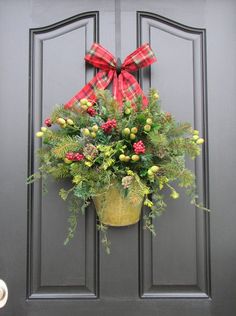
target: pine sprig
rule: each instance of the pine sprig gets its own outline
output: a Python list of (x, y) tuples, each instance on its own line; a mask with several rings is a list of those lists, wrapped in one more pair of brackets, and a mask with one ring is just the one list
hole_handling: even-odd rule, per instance
[(77, 151), (81, 148), (81, 145), (76, 138), (69, 136), (65, 136), (60, 139), (60, 142), (57, 143), (52, 150), (52, 154), (57, 158), (64, 158), (66, 154), (67, 153), (72, 151), (76, 152)]

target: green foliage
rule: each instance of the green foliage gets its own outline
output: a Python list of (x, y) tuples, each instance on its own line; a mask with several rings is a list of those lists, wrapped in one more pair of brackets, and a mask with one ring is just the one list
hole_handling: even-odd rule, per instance
[[(185, 157), (188, 156), (194, 159), (200, 154), (200, 146), (197, 141), (199, 131), (193, 131), (190, 124), (185, 122), (177, 122), (170, 113), (162, 111), (159, 101), (159, 97), (156, 90), (152, 89), (149, 95), (149, 106), (144, 109), (141, 95), (133, 101), (124, 101), (122, 109), (118, 104), (109, 91), (97, 91), (97, 101), (93, 106), (94, 116), (90, 116), (88, 111), (91, 104), (79, 102), (69, 109), (65, 109), (63, 105), (56, 106), (50, 117), (53, 124), (51, 128), (43, 128), (43, 147), (37, 152), (41, 163), (39, 171), (28, 178), (27, 183), (29, 184), (41, 178), (44, 184), (48, 175), (60, 181), (66, 177), (73, 186), (68, 190), (60, 189), (59, 194), (61, 198), (69, 203), (69, 227), (65, 244), (74, 236), (77, 227), (78, 213), (84, 214), (91, 199), (107, 191), (114, 182), (118, 183), (121, 194), (127, 197), (132, 193), (136, 192), (144, 198), (144, 205), (149, 208), (144, 217), (144, 227), (155, 234), (153, 219), (161, 214), (166, 209), (165, 196), (162, 189), (168, 188), (171, 197), (176, 199), (179, 195), (175, 188), (177, 186), (186, 188), (192, 203), (200, 208), (204, 208), (197, 200), (195, 185), (195, 175), (185, 167)], [(110, 244), (107, 233), (107, 226), (99, 222), (98, 228), (102, 236), (102, 243), (109, 254)], [(145, 147), (144, 152), (136, 152), (135, 147), (139, 141)], [(103, 127), (112, 123), (116, 123), (108, 130)], [(174, 188), (171, 183), (175, 183)]]
[(52, 155), (53, 155), (57, 158), (65, 158), (65, 155), (69, 152), (73, 151), (77, 151), (83, 146), (77, 141), (79, 140), (75, 137), (69, 136), (63, 136), (65, 137), (61, 137), (59, 142), (57, 142), (57, 143), (52, 150)]

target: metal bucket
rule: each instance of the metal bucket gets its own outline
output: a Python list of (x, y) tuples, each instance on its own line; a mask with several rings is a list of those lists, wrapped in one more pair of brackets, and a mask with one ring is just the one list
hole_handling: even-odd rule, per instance
[(123, 196), (117, 185), (112, 185), (107, 192), (101, 194), (93, 198), (96, 210), (100, 221), (104, 224), (110, 226), (126, 226), (134, 224), (138, 222), (140, 218), (141, 211), (143, 199), (143, 196), (141, 196), (139, 191), (134, 189), (130, 192), (129, 192), (127, 196)]

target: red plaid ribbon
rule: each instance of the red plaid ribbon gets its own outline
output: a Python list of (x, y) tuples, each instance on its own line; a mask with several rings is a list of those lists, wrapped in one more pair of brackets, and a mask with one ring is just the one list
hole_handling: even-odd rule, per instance
[(121, 106), (123, 100), (132, 100), (140, 94), (142, 97), (144, 106), (148, 105), (148, 100), (134, 76), (129, 73), (150, 65), (157, 60), (153, 52), (148, 43), (146, 43), (141, 46), (132, 53), (128, 55), (121, 66), (121, 70), (119, 74), (117, 74), (117, 61), (113, 55), (98, 43), (94, 43), (85, 58), (85, 60), (97, 68), (101, 69), (93, 79), (68, 102), (65, 104), (65, 108), (71, 108), (76, 103), (83, 98), (86, 98), (92, 101), (96, 100), (94, 89), (104, 89), (113, 81), (113, 93), (114, 97)]

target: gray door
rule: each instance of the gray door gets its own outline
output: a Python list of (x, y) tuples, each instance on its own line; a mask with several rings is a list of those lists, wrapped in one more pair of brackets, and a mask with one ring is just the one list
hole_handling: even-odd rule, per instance
[[(235, 149), (234, 142), (235, 138), (236, 60), (236, 1), (132, 0), (77, 0), (41, 0), (0, 0), (0, 138), (1, 149), (0, 180), (1, 207), (0, 234), (0, 278), (8, 284), (9, 296), (7, 304), (0, 312), (4, 316), (126, 315), (195, 316), (232, 316), (236, 314), (236, 241)], [(56, 196), (59, 184), (49, 183), (49, 194), (44, 196), (39, 182), (27, 190), (25, 183), (27, 171), (32, 172), (38, 165), (34, 153), (39, 144), (34, 135), (50, 112), (54, 104), (68, 101), (94, 74), (94, 69), (85, 65), (83, 59), (86, 52), (94, 41), (98, 41), (116, 56), (123, 59), (139, 45), (145, 42), (150, 43), (158, 58), (158, 63), (139, 73), (138, 78), (146, 92), (151, 85), (159, 89), (164, 110), (173, 112), (178, 119), (192, 122), (206, 139), (202, 155), (195, 164), (189, 163), (197, 175), (197, 185), (200, 197), (214, 211), (209, 215), (191, 207), (183, 197), (176, 203), (170, 204), (165, 214), (156, 221), (157, 238), (142, 230), (142, 223), (125, 228), (111, 228), (109, 234), (112, 244), (111, 256), (106, 255), (101, 245), (95, 228), (96, 218), (93, 206), (88, 208), (85, 216), (80, 218), (77, 234), (68, 246), (63, 246), (67, 225), (67, 206)]]

